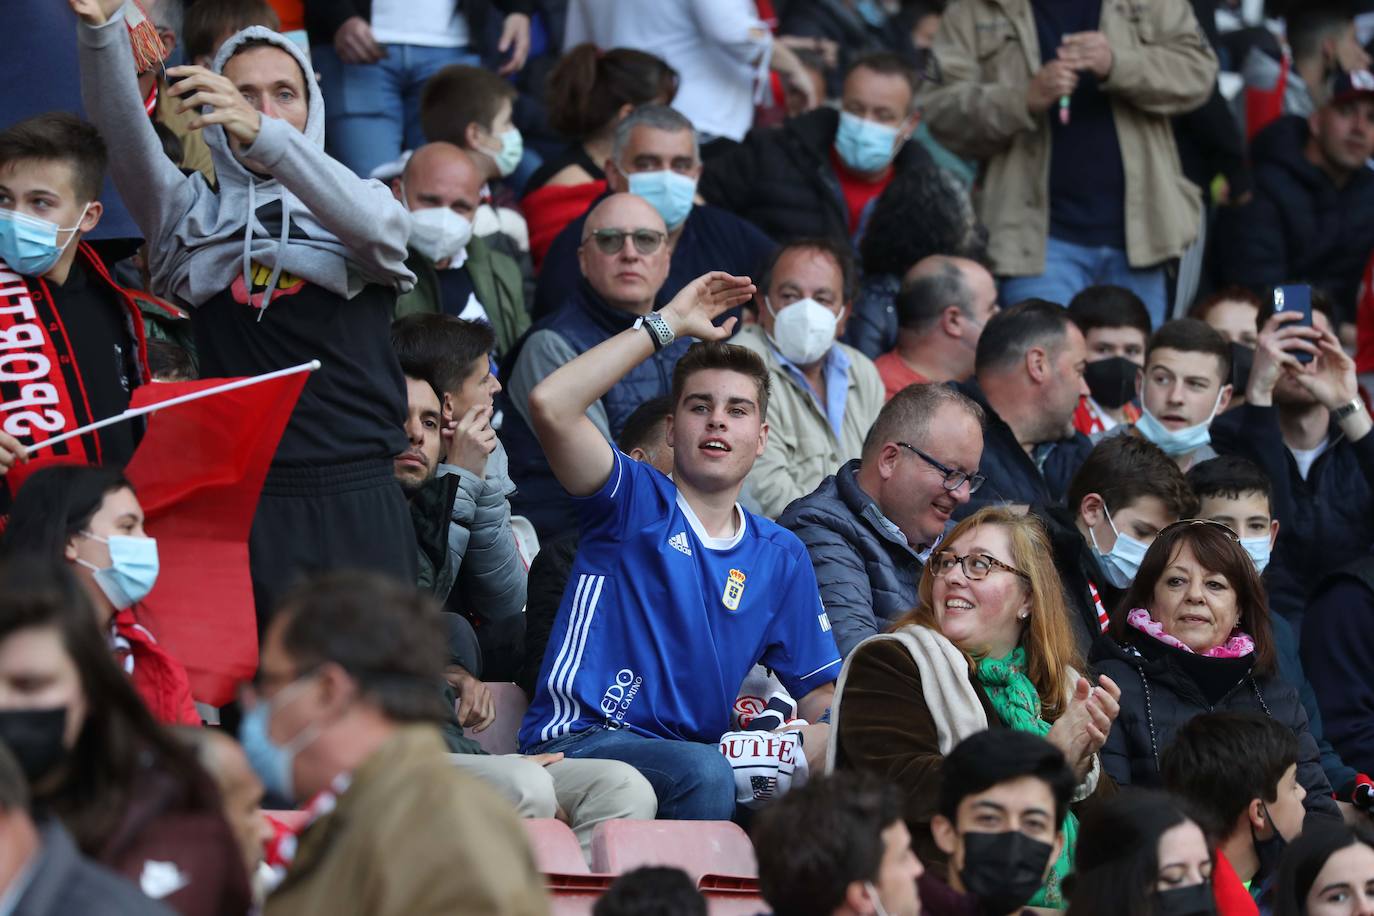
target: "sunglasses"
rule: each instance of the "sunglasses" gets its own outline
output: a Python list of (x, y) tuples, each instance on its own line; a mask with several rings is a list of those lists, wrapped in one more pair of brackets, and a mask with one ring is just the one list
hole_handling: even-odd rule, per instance
[(607, 255), (615, 255), (622, 251), (626, 237), (632, 240), (635, 250), (642, 255), (651, 255), (663, 246), (667, 237), (666, 233), (650, 229), (625, 230), (610, 228), (592, 230), (586, 241), (593, 241), (600, 252)]
[(1172, 530), (1198, 525), (1207, 526), (1222, 532), (1233, 541), (1239, 542), (1240, 538), (1231, 528), (1219, 522), (1207, 519), (1184, 519), (1171, 524), (1161, 529), (1158, 536), (1162, 537)]

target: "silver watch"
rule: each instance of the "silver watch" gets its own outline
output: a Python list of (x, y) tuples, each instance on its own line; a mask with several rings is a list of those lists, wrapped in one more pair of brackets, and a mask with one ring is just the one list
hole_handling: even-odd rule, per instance
[(636, 329), (643, 329), (648, 333), (656, 352), (674, 341), (676, 336), (666, 321), (656, 312), (652, 312), (636, 320), (633, 326)]
[(1364, 406), (1362, 399), (1358, 395), (1350, 401), (1331, 411), (1333, 418), (1338, 422), (1359, 412)]

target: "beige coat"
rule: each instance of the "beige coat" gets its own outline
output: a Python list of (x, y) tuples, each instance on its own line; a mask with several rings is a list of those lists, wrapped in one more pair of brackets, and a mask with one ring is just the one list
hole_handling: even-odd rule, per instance
[(804, 388), (785, 368), (759, 325), (746, 326), (730, 342), (750, 349), (763, 359), (770, 375), (771, 392), (766, 419), (769, 425), (768, 444), (746, 480), (743, 499), (746, 507), (775, 520), (790, 502), (813, 491), (824, 478), (837, 472), (844, 463), (861, 455), (863, 441), (884, 404), (885, 390), (875, 365), (864, 354), (844, 344), (836, 343), (850, 360), (848, 395), (841, 437), (837, 437), (810, 387)]
[(351, 784), (334, 809), (311, 825), (301, 837), (298, 850), (284, 881), (265, 903), (264, 916), (480, 916), (544, 916), (549, 905), (522, 828), (510, 806), (489, 787), (451, 764), (438, 731), (429, 725), (404, 726), (354, 772)]
[[(1043, 273), (1049, 224), (1050, 121), (1058, 109), (1032, 115), (1025, 100), (1028, 86), (1042, 59), (1029, 0), (955, 0), (945, 14), (933, 48), (941, 76), (939, 82), (927, 84), (919, 96), (926, 122), (935, 139), (957, 154), (983, 163), (974, 199), (978, 215), (990, 232), (990, 250), (996, 273), (1005, 277)], [(1100, 27), (1112, 47), (1114, 64), (1102, 90), (1110, 94), (1126, 180), (1125, 231), (1128, 260), (1135, 269), (1149, 267), (1180, 255), (1197, 236), (1201, 215), (1201, 191), (1183, 176), (1169, 118), (1199, 107), (1210, 95), (1217, 75), (1217, 61), (1200, 30), (1187, 0), (1103, 0)]]

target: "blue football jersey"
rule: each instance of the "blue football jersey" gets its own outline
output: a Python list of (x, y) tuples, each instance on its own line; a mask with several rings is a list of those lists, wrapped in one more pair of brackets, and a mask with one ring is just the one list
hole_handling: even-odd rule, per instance
[(798, 698), (836, 679), (841, 662), (820, 597), (814, 571), (805, 548), (792, 532), (737, 507), (741, 523), (733, 538), (711, 538), (670, 479), (647, 464), (636, 462), (617, 451), (609, 480), (598, 493), (577, 501), (583, 527), (579, 548), (545, 654), (535, 694), (519, 735), (521, 751), (595, 726), (622, 727), (646, 736), (713, 743), (729, 728), (729, 713), (745, 675), (759, 661), (774, 671), (791, 694)]

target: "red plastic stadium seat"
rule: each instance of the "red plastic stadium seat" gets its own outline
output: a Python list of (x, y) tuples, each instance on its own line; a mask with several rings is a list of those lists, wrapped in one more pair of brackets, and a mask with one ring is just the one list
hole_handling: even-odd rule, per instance
[(478, 743), (484, 750), (493, 755), (517, 753), (517, 735), (528, 704), (525, 694), (516, 684), (507, 682), (486, 682), (487, 686), (492, 695), (495, 707), (495, 721), (485, 730), (479, 733), (466, 728), (464, 734)]
[[(679, 867), (705, 888), (716, 879), (757, 879), (757, 867), (750, 838), (739, 826), (727, 821), (611, 820), (598, 825), (592, 839), (592, 861), (595, 872), (619, 874), (643, 865), (665, 865)], [(724, 880), (724, 890), (732, 883)]]
[(547, 875), (588, 875), (589, 871), (578, 840), (568, 825), (556, 819), (528, 819), (521, 820), (539, 871)]

